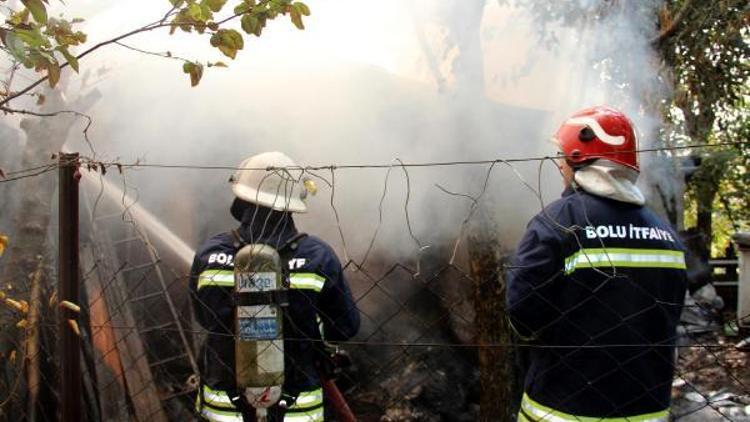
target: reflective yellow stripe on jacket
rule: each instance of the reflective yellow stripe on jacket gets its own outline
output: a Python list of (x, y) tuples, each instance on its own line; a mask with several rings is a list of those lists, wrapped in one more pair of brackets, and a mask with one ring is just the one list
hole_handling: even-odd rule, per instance
[[(225, 391), (211, 389), (210, 387), (204, 385), (202, 389), (202, 396), (203, 400), (202, 405), (199, 397), (196, 401), (196, 410), (205, 420), (213, 422), (243, 422), (242, 414), (236, 408)], [(284, 422), (324, 422), (323, 392), (321, 388), (318, 389), (301, 392), (293, 405), (289, 407), (284, 417)]]
[(324, 422), (323, 391), (320, 387), (319, 389), (302, 392), (299, 394), (294, 404), (290, 406), (284, 418), (284, 422)]
[(669, 418), (669, 409), (653, 413), (614, 418), (602, 417), (579, 416), (557, 411), (553, 409), (540, 404), (533, 400), (525, 393), (521, 405), (521, 411), (516, 419), (520, 422), (594, 422), (598, 421), (603, 422), (667, 422)]
[[(207, 287), (228, 287), (233, 288), (235, 284), (234, 279), (234, 274), (232, 270), (226, 270), (213, 269), (204, 271), (199, 275), (198, 282), (198, 290)], [(312, 290), (316, 292), (320, 292), (325, 284), (325, 278), (315, 273), (292, 273), (289, 277), (291, 289), (303, 289)]]
[(214, 287), (234, 287), (235, 284), (234, 279), (234, 272), (231, 270), (225, 270), (211, 269), (203, 271), (199, 276), (197, 288), (199, 290), (205, 287), (213, 286)]
[(616, 267), (647, 268), (663, 268), (686, 269), (685, 259), (682, 251), (663, 249), (608, 248), (583, 248), (565, 259), (565, 274), (571, 274), (578, 269)]
[(321, 291), (325, 283), (325, 278), (317, 274), (313, 273), (290, 273), (290, 288), (295, 289), (307, 289), (319, 292)]

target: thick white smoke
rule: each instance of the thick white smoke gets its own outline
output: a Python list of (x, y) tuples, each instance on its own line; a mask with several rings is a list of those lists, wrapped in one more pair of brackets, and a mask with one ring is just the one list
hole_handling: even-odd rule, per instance
[[(113, 44), (82, 62), (84, 68), (102, 70), (89, 80), (105, 96), (90, 113), (95, 121), (90, 134), (99, 158), (152, 163), (233, 166), (249, 155), (268, 150), (283, 150), (302, 165), (373, 164), (468, 160), (554, 155), (554, 147), (546, 141), (564, 116), (584, 106), (606, 103), (626, 110), (644, 133), (652, 133), (657, 121), (643, 101), (659, 97), (659, 80), (648, 41), (654, 34), (655, 2), (610, 2), (606, 0), (579, 1), (575, 5), (586, 18), (552, 19), (540, 27), (539, 10), (547, 8), (553, 17), (571, 12), (568, 5), (542, 1), (476, 2), (433, 0), (353, 0), (346, 2), (310, 1), (313, 14), (306, 22), (307, 31), (296, 31), (289, 22), (273, 21), (261, 39), (249, 38), (237, 61), (224, 60), (208, 44), (208, 39), (163, 32), (140, 35), (124, 41), (131, 46), (192, 59), (228, 61), (230, 69), (209, 69), (199, 87), (191, 89), (179, 62), (137, 53)], [(322, 235), (344, 254), (330, 197), (332, 193), (350, 258), (361, 259), (379, 225), (376, 249), (387, 256), (412, 260), (419, 246), (408, 231), (405, 209), (407, 177), (398, 166), (391, 171), (382, 207), (383, 225), (378, 224), (387, 169), (341, 169), (316, 173), (335, 184), (335, 191), (318, 179), (320, 191), (299, 223), (304, 231)], [(129, 184), (138, 189), (142, 203), (193, 246), (209, 233), (233, 226), (227, 210), (232, 197), (226, 182), (231, 171), (143, 168), (126, 172)], [(442, 189), (473, 196), (480, 193), (488, 165), (408, 168), (408, 208), (412, 231), (422, 245), (455, 239), (471, 203), (464, 197), (448, 195)], [(486, 188), (507, 246), (513, 246), (527, 219), (541, 208), (539, 198), (521, 182), (514, 170), (498, 163)], [(90, 15), (86, 29), (94, 43), (159, 18), (168, 8), (167, 1), (135, 0), (111, 3), (92, 1), (69, 5), (68, 14)], [(539, 178), (539, 162), (515, 163), (514, 167), (532, 186), (542, 186), (546, 202), (556, 197), (562, 187), (553, 164), (547, 161)], [(73, 140), (69, 148), (88, 151), (84, 145)]]

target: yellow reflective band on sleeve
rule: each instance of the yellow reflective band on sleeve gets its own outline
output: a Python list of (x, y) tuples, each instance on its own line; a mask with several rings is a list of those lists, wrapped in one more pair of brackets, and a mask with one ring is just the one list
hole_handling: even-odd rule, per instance
[(324, 422), (324, 411), (323, 407), (317, 408), (319, 409), (308, 411), (295, 411), (297, 412), (290, 411), (285, 414), (284, 418), (284, 422)]
[(571, 274), (578, 269), (593, 268), (616, 267), (647, 268), (661, 268), (686, 269), (685, 259), (682, 251), (663, 249), (640, 249), (618, 248), (584, 248), (565, 259), (565, 274)]
[(306, 289), (313, 290), (317, 292), (321, 291), (325, 283), (325, 278), (317, 274), (313, 273), (291, 273), (290, 276), (290, 288), (295, 289)]
[(317, 390), (305, 391), (300, 393), (297, 398), (294, 404), (288, 408), (291, 410), (298, 409), (311, 408), (323, 405), (323, 389), (315, 389)]
[(579, 416), (560, 412), (540, 404), (531, 399), (527, 394), (524, 394), (521, 405), (522, 409), (529, 417), (519, 414), (518, 421), (524, 421), (534, 417), (534, 422), (567, 422), (571, 421), (584, 422), (668, 422), (669, 416), (669, 409), (653, 413), (623, 417), (611, 418), (603, 417)]
[(517, 416), (517, 422), (535, 422), (530, 420), (523, 415), (523, 413), (519, 412)]
[(203, 407), (200, 413), (202, 417), (209, 421), (214, 422), (243, 422), (243, 417), (241, 413), (236, 411), (224, 411)]
[(234, 272), (231, 270), (206, 270), (199, 275), (198, 282), (198, 291), (202, 288), (211, 286), (214, 287), (234, 287)]
[(203, 397), (204, 403), (211, 406), (223, 408), (228, 409), (235, 409), (234, 405), (231, 401), (228, 395), (225, 391), (211, 389), (210, 387), (203, 385)]

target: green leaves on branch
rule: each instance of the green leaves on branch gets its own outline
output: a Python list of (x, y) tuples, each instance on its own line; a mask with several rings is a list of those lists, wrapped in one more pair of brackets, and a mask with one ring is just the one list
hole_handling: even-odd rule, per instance
[[(268, 21), (274, 19), (280, 15), (289, 15), (292, 22), (299, 30), (304, 29), (303, 17), (310, 15), (310, 9), (305, 3), (291, 0), (235, 0), (232, 10), (234, 14), (219, 18), (217, 14), (227, 8), (228, 0), (168, 0), (176, 12), (170, 23), (171, 28), (170, 33), (174, 33), (178, 28), (185, 32), (211, 33), (210, 44), (230, 59), (235, 59), (239, 51), (244, 49), (244, 41), (243, 36), (238, 30), (224, 27), (239, 16), (240, 29), (248, 35), (260, 36)], [(198, 84), (201, 78), (204, 67), (197, 62), (186, 62), (183, 67), (183, 71), (190, 76), (192, 87)], [(223, 62), (209, 63), (205, 67), (227, 67)]]
[(70, 51), (70, 47), (78, 46), (86, 42), (86, 36), (83, 32), (73, 29), (74, 25), (84, 21), (80, 19), (67, 20), (63, 18), (49, 18), (47, 12), (47, 0), (22, 0), (23, 7), (18, 10), (12, 11), (5, 22), (5, 26), (0, 29), (0, 38), (10, 56), (25, 67), (29, 69), (34, 69), (38, 72), (46, 72), (49, 84), (52, 88), (57, 84), (60, 78), (61, 69), (67, 62), (77, 73), (79, 69), (77, 58)]
[[(59, 81), (62, 68), (69, 65), (74, 71), (79, 72), (78, 58), (70, 49), (83, 44), (87, 41), (86, 34), (73, 28), (84, 20), (77, 18), (69, 20), (62, 17), (54, 18), (48, 15), (49, 0), (20, 0), (22, 6), (6, 6), (5, 23), (0, 26), (0, 40), (6, 55), (27, 68), (46, 73), (50, 87), (54, 87)], [(179, 29), (185, 32), (210, 33), (210, 44), (227, 57), (236, 58), (238, 51), (244, 49), (244, 39), (239, 29), (248, 34), (260, 36), (268, 21), (276, 18), (280, 15), (289, 15), (292, 22), (298, 29), (304, 29), (303, 16), (310, 16), (310, 9), (302, 2), (291, 0), (233, 0), (233, 13), (215, 19), (215, 15), (227, 9), (228, 0), (167, 0), (172, 8), (168, 16), (173, 16), (169, 24), (171, 34)], [(221, 61), (203, 63), (187, 61), (183, 66), (183, 71), (190, 76), (191, 85), (196, 86), (202, 78), (204, 67), (228, 67)], [(150, 30), (164, 26), (160, 23), (137, 29), (123, 37)], [(238, 29), (225, 28), (234, 20), (240, 20)], [(37, 84), (33, 84), (13, 97), (27, 93)], [(94, 46), (90, 51), (116, 41), (111, 40)], [(7, 89), (0, 97), (11, 95)]]
[(198, 3), (193, 0), (186, 3), (185, 7), (180, 10), (172, 21), (170, 33), (174, 33), (178, 27), (185, 32), (192, 32), (192, 29), (201, 34), (208, 28), (213, 29), (219, 28), (216, 24), (212, 22), (213, 16), (213, 12), (207, 0)]
[(242, 35), (237, 31), (233, 29), (221, 29), (212, 35), (210, 42), (211, 45), (219, 49), (223, 54), (232, 59), (236, 58), (237, 51), (243, 49), (244, 43)]

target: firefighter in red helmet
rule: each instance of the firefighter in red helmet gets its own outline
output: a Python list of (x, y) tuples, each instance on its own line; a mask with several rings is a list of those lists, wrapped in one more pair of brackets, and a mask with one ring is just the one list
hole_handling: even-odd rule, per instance
[(559, 165), (565, 181), (565, 190), (561, 198), (548, 206), (531, 220), (517, 249), (509, 275), (506, 300), (511, 323), (518, 334), (529, 342), (523, 397), (518, 417), (519, 421), (633, 420), (666, 422), (669, 418), (671, 384), (674, 372), (675, 336), (686, 288), (684, 249), (672, 227), (644, 206), (644, 196), (635, 184), (639, 173), (636, 136), (632, 122), (622, 113), (610, 107), (601, 106), (581, 110), (565, 120), (553, 138), (561, 150)]

